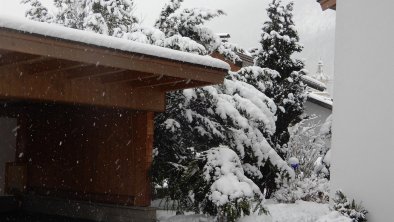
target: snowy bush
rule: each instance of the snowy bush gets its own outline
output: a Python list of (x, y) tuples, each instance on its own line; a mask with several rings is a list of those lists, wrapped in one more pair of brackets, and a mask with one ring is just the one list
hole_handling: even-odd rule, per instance
[[(234, 151), (224, 146), (210, 149), (206, 151), (199, 153), (196, 158), (183, 166), (174, 164), (174, 167), (181, 167), (176, 171), (178, 179), (176, 183), (177, 189), (171, 190), (173, 196), (167, 200), (167, 208), (181, 213), (187, 211), (193, 211), (198, 214), (202, 213), (224, 218), (228, 221), (234, 221), (242, 216), (251, 214), (251, 212), (266, 213), (266, 209), (263, 206), (264, 196), (257, 185), (251, 180), (245, 176), (239, 157)], [(168, 125), (177, 124), (173, 122)]]
[(295, 158), (299, 161), (297, 171), (303, 174), (304, 177), (308, 177), (314, 174), (321, 174), (325, 176), (329, 175), (328, 169), (329, 165), (328, 163), (329, 157), (328, 151), (330, 147), (331, 132), (326, 130), (331, 126), (331, 117), (328, 117), (324, 124), (309, 122), (315, 118), (313, 115), (309, 117), (305, 118), (299, 123), (290, 128), (290, 141), (284, 146), (282, 148), (286, 154), (286, 159)]
[(279, 172), (294, 178), (294, 172), (288, 165), (272, 148), (266, 139), (266, 135), (271, 134), (275, 131), (275, 115), (276, 107), (274, 103), (260, 91), (251, 85), (238, 80), (238, 73), (233, 73), (228, 76), (223, 85), (206, 87), (186, 90), (168, 95), (167, 112), (156, 115), (156, 123), (160, 123), (156, 129), (155, 147), (157, 152), (154, 159), (153, 174), (156, 184), (168, 181), (168, 195), (171, 199), (178, 198), (176, 194), (179, 189), (179, 179), (185, 167), (196, 158), (197, 154), (219, 145), (225, 145), (237, 153), (246, 176), (251, 179), (263, 190), (266, 178), (263, 173), (264, 168), (275, 174)]
[(327, 203), (329, 200), (329, 181), (325, 178), (314, 175), (307, 177), (303, 177), (302, 175), (298, 175), (295, 179), (290, 179), (283, 177), (278, 177), (277, 181), (279, 188), (274, 194), (274, 198), (278, 201), (284, 203), (294, 203), (298, 200), (308, 201), (320, 203)]
[(352, 200), (348, 199), (344, 193), (342, 191), (338, 190), (337, 192), (336, 190), (335, 196), (333, 199), (333, 209), (350, 218), (355, 222), (360, 222), (367, 221), (366, 216), (367, 215), (368, 211), (364, 209), (361, 204), (362, 203), (356, 204), (354, 199)]
[[(244, 215), (249, 215), (253, 206), (255, 211), (258, 210), (261, 212), (266, 212), (266, 211), (262, 204), (264, 197), (259, 188), (254, 182), (245, 176), (239, 157), (234, 151), (226, 147), (220, 147), (211, 149), (203, 153), (201, 156), (206, 162), (203, 169), (204, 179), (207, 184), (210, 185), (210, 190), (208, 198), (216, 207), (219, 212), (219, 215), (224, 215), (227, 219), (227, 221), (234, 221)], [(253, 203), (258, 203), (254, 207)]]

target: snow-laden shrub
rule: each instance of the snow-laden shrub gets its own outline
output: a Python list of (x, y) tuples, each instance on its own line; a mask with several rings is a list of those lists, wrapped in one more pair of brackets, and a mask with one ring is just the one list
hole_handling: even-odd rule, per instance
[(286, 154), (286, 158), (288, 161), (293, 158), (298, 159), (297, 173), (302, 173), (304, 178), (312, 175), (313, 174), (318, 174), (329, 178), (330, 152), (329, 154), (331, 135), (331, 125), (332, 119), (330, 115), (323, 124), (319, 123), (314, 123), (310, 121), (317, 117), (313, 116), (305, 118), (299, 123), (289, 129), (290, 133), (290, 138), (289, 143), (282, 147), (282, 148)]
[(295, 179), (290, 179), (283, 177), (278, 177), (277, 184), (278, 182), (279, 189), (275, 192), (273, 197), (279, 202), (286, 203), (293, 203), (299, 200), (315, 202), (320, 203), (327, 203), (329, 200), (329, 181), (325, 178), (317, 176), (314, 174), (309, 177), (303, 177), (302, 175), (298, 175)]
[(361, 204), (362, 203), (356, 204), (354, 199), (352, 200), (346, 197), (346, 196), (341, 190), (337, 190), (339, 191), (336, 191), (335, 196), (333, 199), (333, 209), (348, 217), (352, 219), (353, 222), (362, 222), (367, 221), (366, 216), (368, 212)]
[(198, 214), (202, 213), (216, 216), (220, 219), (226, 219), (226, 221), (234, 221), (244, 215), (249, 215), (251, 212), (266, 213), (266, 209), (263, 206), (264, 196), (257, 185), (251, 180), (245, 176), (239, 157), (234, 151), (224, 146), (220, 146), (198, 154), (198, 157), (182, 168), (177, 185), (179, 185), (179, 189), (175, 200), (168, 201), (178, 212), (193, 211)]
[(262, 212), (266, 212), (266, 211), (262, 204), (264, 197), (259, 188), (254, 182), (245, 176), (239, 157), (235, 152), (228, 148), (222, 146), (222, 147), (210, 149), (202, 154), (201, 158), (203, 158), (206, 162), (203, 169), (205, 183), (210, 186), (210, 191), (207, 199), (212, 202), (219, 212), (219, 215), (224, 215), (228, 221), (234, 221), (238, 218), (244, 215), (249, 215), (251, 211), (253, 202), (258, 204), (253, 209)]
[(224, 144), (237, 153), (241, 162), (245, 175), (254, 181), (263, 191), (266, 187), (266, 183), (270, 178), (266, 171), (274, 175), (279, 172), (294, 178), (294, 171), (275, 151), (270, 145), (266, 138), (275, 131), (275, 118), (276, 107), (273, 101), (253, 86), (237, 79), (237, 73), (231, 73), (222, 85), (185, 90), (176, 93), (168, 94), (167, 112), (156, 115), (155, 146), (157, 153), (154, 159), (152, 172), (155, 183), (160, 185), (164, 180), (168, 182), (169, 197), (173, 199), (178, 197), (174, 194), (179, 190), (179, 179), (178, 172), (196, 158), (194, 153), (200, 153)]

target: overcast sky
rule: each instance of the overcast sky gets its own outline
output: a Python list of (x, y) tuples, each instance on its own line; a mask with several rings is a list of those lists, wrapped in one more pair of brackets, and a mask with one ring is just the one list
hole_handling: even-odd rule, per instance
[[(302, 43), (305, 47), (303, 52), (297, 57), (306, 59), (306, 67), (312, 74), (316, 72), (317, 64), (320, 59), (325, 63), (325, 70), (328, 75), (333, 76), (334, 70), (335, 17), (335, 11), (329, 10), (323, 12), (316, 0), (293, 0), (295, 4), (294, 18)], [(267, 20), (266, 9), (270, 0), (185, 0), (184, 7), (201, 7), (224, 10), (228, 15), (217, 18), (208, 24), (215, 32), (231, 34), (231, 42), (235, 43), (247, 49), (258, 46), (260, 38), (261, 25)], [(144, 24), (148, 25), (152, 25), (157, 17), (162, 7), (168, 0), (134, 0), (136, 5), (135, 13), (142, 19)], [(0, 0), (0, 14), (20, 17), (24, 15), (24, 8), (19, 4), (20, 0)], [(53, 0), (41, 0), (44, 4), (48, 4)], [(288, 3), (288, 0), (283, 1)]]

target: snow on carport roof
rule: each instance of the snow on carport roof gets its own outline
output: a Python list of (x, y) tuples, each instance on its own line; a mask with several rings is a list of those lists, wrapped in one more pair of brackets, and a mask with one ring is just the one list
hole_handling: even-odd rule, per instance
[(128, 52), (141, 54), (156, 57), (188, 63), (214, 68), (229, 70), (230, 68), (229, 64), (218, 59), (213, 58), (209, 56), (204, 56), (178, 51), (157, 46), (140, 43), (124, 39), (117, 38), (94, 33), (65, 27), (55, 24), (51, 24), (29, 20), (24, 18), (6, 17), (0, 15), (0, 28), (10, 29), (33, 34), (56, 38), (98, 46)]

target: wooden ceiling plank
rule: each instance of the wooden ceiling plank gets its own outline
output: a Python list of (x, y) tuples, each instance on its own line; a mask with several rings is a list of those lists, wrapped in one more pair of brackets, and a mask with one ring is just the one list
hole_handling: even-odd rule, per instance
[(88, 66), (88, 64), (80, 63), (71, 61), (63, 60), (56, 60), (50, 63), (41, 64), (40, 66), (32, 67), (32, 74), (39, 75), (49, 75), (55, 73), (63, 72), (69, 70), (75, 69), (83, 67)]

